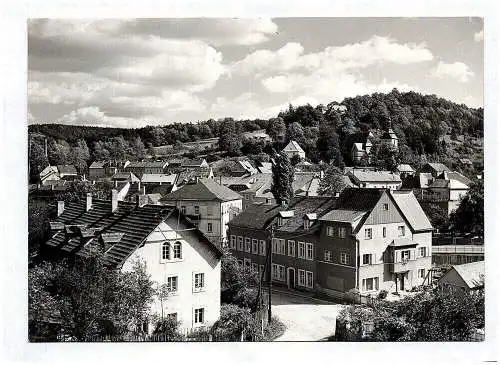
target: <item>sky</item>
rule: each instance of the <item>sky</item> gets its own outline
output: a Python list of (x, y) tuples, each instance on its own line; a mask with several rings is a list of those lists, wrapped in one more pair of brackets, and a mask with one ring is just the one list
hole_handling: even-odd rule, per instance
[(238, 119), (272, 118), (290, 105), (324, 104), (374, 92), (388, 92), (395, 88), (404, 91), (412, 90), (441, 97), (473, 107), (483, 107), (483, 19), (461, 17), (456, 18), (207, 18), (82, 20), (62, 19), (32, 19), (28, 21), (28, 123), (54, 123), (134, 128), (149, 125), (162, 125), (177, 122), (190, 122), (227, 117)]

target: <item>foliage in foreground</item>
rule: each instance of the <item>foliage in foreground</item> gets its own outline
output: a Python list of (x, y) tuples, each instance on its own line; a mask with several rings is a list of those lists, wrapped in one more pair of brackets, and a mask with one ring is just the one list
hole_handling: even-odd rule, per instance
[(373, 306), (352, 305), (341, 311), (338, 317), (338, 326), (335, 338), (340, 341), (357, 341), (361, 340), (374, 341), (470, 341), (470, 337), (474, 330), (484, 327), (484, 290), (471, 294), (456, 291), (452, 292), (442, 292), (437, 289), (427, 289), (405, 298), (398, 302), (382, 302)]

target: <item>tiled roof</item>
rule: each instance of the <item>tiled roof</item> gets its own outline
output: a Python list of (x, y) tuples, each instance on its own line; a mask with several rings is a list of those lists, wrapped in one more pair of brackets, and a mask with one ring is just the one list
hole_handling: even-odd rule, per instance
[(68, 174), (72, 174), (76, 175), (77, 173), (75, 166), (71, 165), (57, 165), (57, 168), (60, 175), (61, 173)]
[(150, 193), (151, 194), (160, 194), (162, 197), (172, 192), (172, 190), (174, 186), (173, 184), (164, 184), (155, 186), (151, 187), (147, 187), (146, 185), (146, 192)]
[(367, 212), (363, 211), (358, 211), (338, 209), (334, 209), (326, 214), (320, 218), (321, 221), (342, 222), (350, 223), (353, 222), (364, 215)]
[(471, 290), (472, 289), (484, 285), (485, 265), (484, 261), (478, 261), (474, 262), (460, 265), (455, 265), (452, 267), (460, 276), (465, 282)]
[(434, 170), (438, 172), (449, 171), (451, 170), (445, 165), (441, 163), (428, 163), (429, 166)]
[(395, 201), (397, 205), (406, 219), (410, 225), (413, 231), (432, 230), (433, 228), (429, 220), (414, 195), (412, 191), (398, 190), (400, 191), (391, 191), (390, 194)]
[(90, 168), (103, 168), (105, 167), (107, 163), (104, 161), (94, 161), (94, 163), (93, 161), (89, 167)]
[(450, 180), (456, 180), (468, 186), (470, 186), (472, 185), (472, 181), (460, 173), (455, 171), (451, 172), (452, 171), (445, 171), (443, 174), (445, 179)]
[(401, 164), (397, 166), (397, 171), (402, 172), (414, 172), (415, 170), (408, 164)]
[(114, 180), (126, 180), (132, 182), (138, 182), (140, 181), (138, 177), (134, 174), (131, 172), (118, 172), (112, 176), (111, 179)]
[(130, 162), (126, 168), (163, 168), (168, 165), (168, 162), (164, 161), (132, 161), (134, 162)]
[(207, 179), (200, 179), (198, 183), (184, 185), (177, 190), (165, 196), (162, 200), (165, 201), (192, 200), (209, 200), (228, 201), (242, 199), (240, 195), (232, 190), (222, 185), (220, 185), (212, 179)]
[(250, 205), (242, 212), (234, 218), (227, 224), (230, 226), (235, 226), (242, 227), (259, 229), (263, 229), (267, 227), (274, 217), (276, 217), (280, 210), (282, 206), (276, 204), (272, 205), (257, 203), (253, 203), (255, 204)]
[(147, 174), (147, 173), (142, 175), (141, 182), (146, 183), (167, 183), (174, 184), (177, 178), (177, 174)]
[(364, 189), (356, 188), (345, 188), (339, 197), (337, 202), (336, 209), (339, 209), (349, 211), (355, 211), (364, 212), (371, 211), (375, 206), (382, 196), (385, 190), (386, 189), (362, 188)]
[(177, 185), (181, 185), (195, 180), (198, 178), (209, 178), (211, 173), (211, 168), (197, 168), (195, 169), (185, 169), (184, 171), (180, 171), (178, 174), (176, 182)]
[[(107, 263), (114, 266), (120, 266), (135, 250), (159, 224), (163, 220), (173, 211), (174, 207), (147, 205), (139, 208), (133, 203), (119, 202), (117, 210), (112, 214), (111, 209), (111, 201), (96, 200), (92, 201), (92, 208), (86, 213), (85, 208), (85, 202), (66, 204), (63, 214), (56, 221), (69, 225), (84, 225), (89, 228), (100, 228), (101, 233), (123, 233), (122, 239), (106, 251), (104, 257)], [(46, 243), (48, 246), (57, 247), (64, 251), (73, 252), (77, 251), (82, 255), (90, 255), (93, 246), (99, 245), (98, 238), (83, 239), (79, 235), (68, 240), (63, 232), (58, 232)]]
[(356, 169), (350, 172), (356, 179), (362, 182), (391, 182), (398, 183), (402, 181), (399, 176), (388, 171), (379, 171), (357, 170)]

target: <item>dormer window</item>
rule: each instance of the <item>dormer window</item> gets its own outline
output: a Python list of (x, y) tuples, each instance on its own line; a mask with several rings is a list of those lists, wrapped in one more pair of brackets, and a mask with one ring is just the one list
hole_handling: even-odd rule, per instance
[(304, 230), (305, 228), (306, 230), (310, 228), (311, 224), (312, 223), (308, 220), (310, 219), (305, 218), (303, 221), (304, 226)]

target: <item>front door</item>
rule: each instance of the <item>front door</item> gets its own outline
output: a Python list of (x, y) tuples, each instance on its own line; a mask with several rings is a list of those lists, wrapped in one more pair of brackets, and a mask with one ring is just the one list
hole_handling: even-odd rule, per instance
[(295, 269), (293, 268), (288, 268), (288, 287), (290, 288), (294, 288), (295, 286)]
[(403, 291), (405, 290), (404, 280), (405, 274), (400, 274), (400, 290)]

